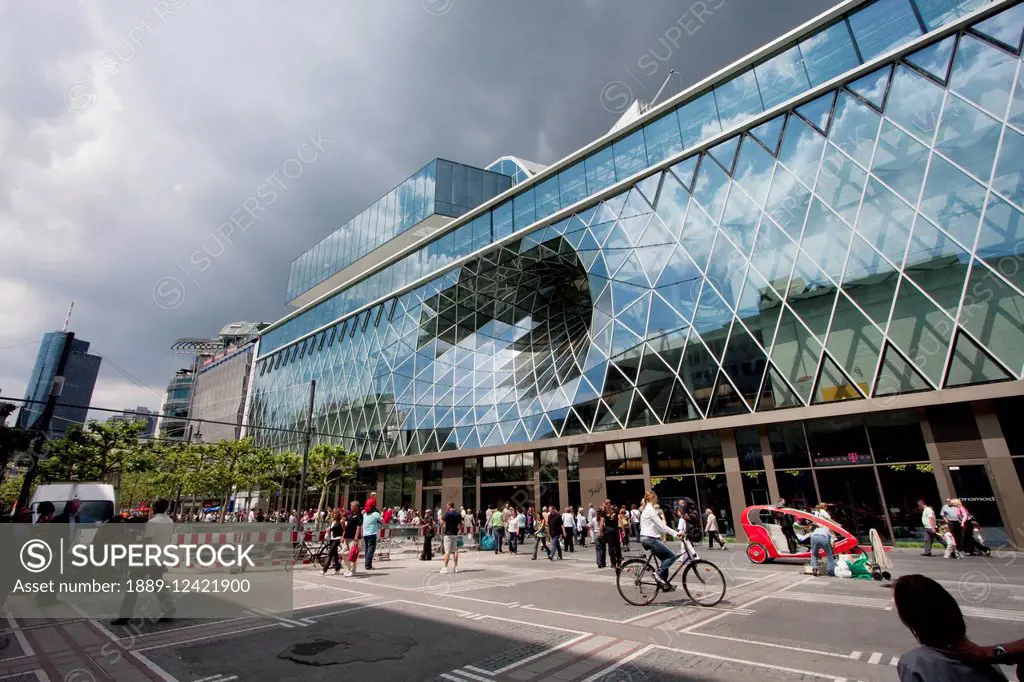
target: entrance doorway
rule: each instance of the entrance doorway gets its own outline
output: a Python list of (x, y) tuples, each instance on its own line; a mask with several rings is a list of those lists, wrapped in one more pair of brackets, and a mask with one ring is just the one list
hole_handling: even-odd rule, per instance
[(986, 543), (990, 547), (1004, 546), (1008, 541), (1003, 521), (991, 482), (988, 466), (983, 464), (947, 466), (955, 494), (980, 526)]
[(423, 490), (423, 506), (421, 510), (424, 514), (427, 510), (433, 510), (436, 516), (436, 510), (442, 505), (442, 491), (438, 490)]

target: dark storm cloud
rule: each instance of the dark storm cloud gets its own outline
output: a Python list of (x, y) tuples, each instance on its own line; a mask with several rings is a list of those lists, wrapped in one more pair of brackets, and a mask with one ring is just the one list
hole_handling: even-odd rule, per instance
[[(19, 3), (6, 5), (0, 40), (8, 51), (0, 65), (0, 234), (6, 247), (0, 254), (0, 391), (21, 394), (41, 332), (60, 326), (68, 301), (77, 301), (72, 327), (98, 351), (159, 392), (182, 359), (169, 355), (167, 345), (177, 337), (212, 334), (234, 319), (275, 320), (285, 313), (284, 292), (289, 262), (436, 155), (480, 166), (506, 153), (549, 164), (606, 132), (617, 117), (616, 91), (650, 99), (672, 67), (688, 86), (827, 8), (831, 3), (806, 0), (721, 0), (654, 2), (411, 0), (403, 3), (304, 3), (165, 0), (151, 5)], [(290, 167), (286, 185), (244, 230), (224, 228), (309, 139), (326, 139), (315, 160)], [(159, 403), (153, 394), (106, 367), (98, 395), (116, 407)], [(182, 299), (173, 308), (155, 287), (166, 277), (180, 281)]]

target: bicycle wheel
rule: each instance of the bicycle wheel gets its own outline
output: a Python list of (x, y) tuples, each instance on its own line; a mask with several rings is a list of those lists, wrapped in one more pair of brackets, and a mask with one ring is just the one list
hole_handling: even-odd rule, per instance
[(653, 570), (647, 567), (647, 562), (640, 559), (632, 559), (623, 563), (616, 577), (618, 591), (625, 601), (633, 605), (645, 606), (651, 603), (656, 597), (660, 589)]
[(697, 604), (706, 607), (715, 606), (723, 600), (726, 592), (726, 583), (724, 575), (716, 565), (708, 561), (699, 559), (691, 562), (684, 571), (682, 580), (684, 589), (688, 597)]

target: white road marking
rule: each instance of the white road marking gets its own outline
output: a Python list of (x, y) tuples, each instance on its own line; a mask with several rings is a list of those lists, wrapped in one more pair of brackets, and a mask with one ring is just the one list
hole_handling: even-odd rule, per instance
[(861, 651), (854, 650), (849, 654), (849, 658), (856, 660), (859, 660), (862, 653)]
[(494, 673), (471, 665), (463, 666), (463, 669), (484, 675), (493, 677)]
[(203, 641), (215, 638), (233, 637), (242, 633), (251, 632), (283, 625), (279, 623), (270, 623), (237, 630), (227, 633), (218, 633), (190, 639), (157, 644), (141, 648), (139, 651), (145, 651), (186, 644)]
[(899, 657), (895, 656), (892, 656), (890, 660), (889, 665), (893, 667), (897, 666), (899, 661)]
[(618, 668), (629, 663), (646, 652), (651, 647), (645, 647), (633, 652), (633, 653), (584, 679), (582, 682), (594, 682), (602, 678), (609, 673)]
[(805, 675), (827, 679), (842, 680), (846, 678), (837, 678), (833, 675), (829, 674), (787, 667), (756, 661), (747, 660), (711, 654), (705, 652), (693, 651), (658, 645), (651, 645), (640, 651), (642, 653), (654, 648), (680, 653), (703, 658), (707, 658), (763, 668), (783, 672), (800, 675)]
[(41, 669), (36, 670), (32, 671), (36, 677), (39, 682), (51, 682), (49, 677), (45, 671)]
[(568, 647), (592, 636), (592, 633), (583, 633), (578, 636), (551, 648), (545, 650), (503, 667), (493, 672), (493, 674), (498, 675), (531, 662), (549, 655), (554, 652)]
[(736, 637), (706, 633), (697, 631), (685, 633), (694, 636), (706, 637), (745, 644), (777, 648), (804, 653), (842, 658), (849, 658), (850, 654), (843, 654), (839, 653), (792, 646), (790, 645)]
[(453, 672), (462, 677), (463, 677), (480, 682), (492, 682), (489, 678), (484, 677), (468, 672), (464, 669), (458, 669)]
[(457, 677), (447, 673), (441, 673), (440, 677), (453, 682), (467, 682), (466, 680), (460, 677)]
[(649, 617), (668, 611), (673, 610), (674, 607), (664, 607), (650, 612), (642, 613), (636, 616), (621, 621), (619, 622), (626, 623), (630, 623)]
[(27, 656), (33, 656), (35, 655), (34, 651), (27, 641), (13, 617), (7, 613), (6, 618), (12, 629), (12, 631), (19, 646)]
[(876, 665), (880, 662), (883, 654), (879, 652), (873, 652), (869, 658), (868, 661), (869, 664)]

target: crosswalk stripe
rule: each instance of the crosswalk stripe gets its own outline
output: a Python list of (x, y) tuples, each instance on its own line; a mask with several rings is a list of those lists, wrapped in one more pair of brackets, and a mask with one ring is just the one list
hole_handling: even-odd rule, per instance
[(453, 672), (457, 673), (456, 674), (466, 678), (480, 682), (491, 682), (490, 678), (487, 678), (467, 672), (463, 669), (459, 669)]
[(489, 671), (469, 665), (465, 665), (463, 669), (487, 676), (491, 676), (494, 674)]
[(441, 673), (440, 677), (453, 682), (468, 682), (464, 679), (447, 673)]
[(897, 666), (899, 661), (899, 657), (895, 656), (892, 656), (890, 660), (889, 665), (893, 667)]
[(873, 652), (869, 658), (868, 661), (869, 664), (875, 665), (879, 663), (883, 655), (879, 652)]
[(862, 653), (861, 651), (857, 651), (855, 650), (850, 653), (849, 657), (854, 660), (859, 660)]

